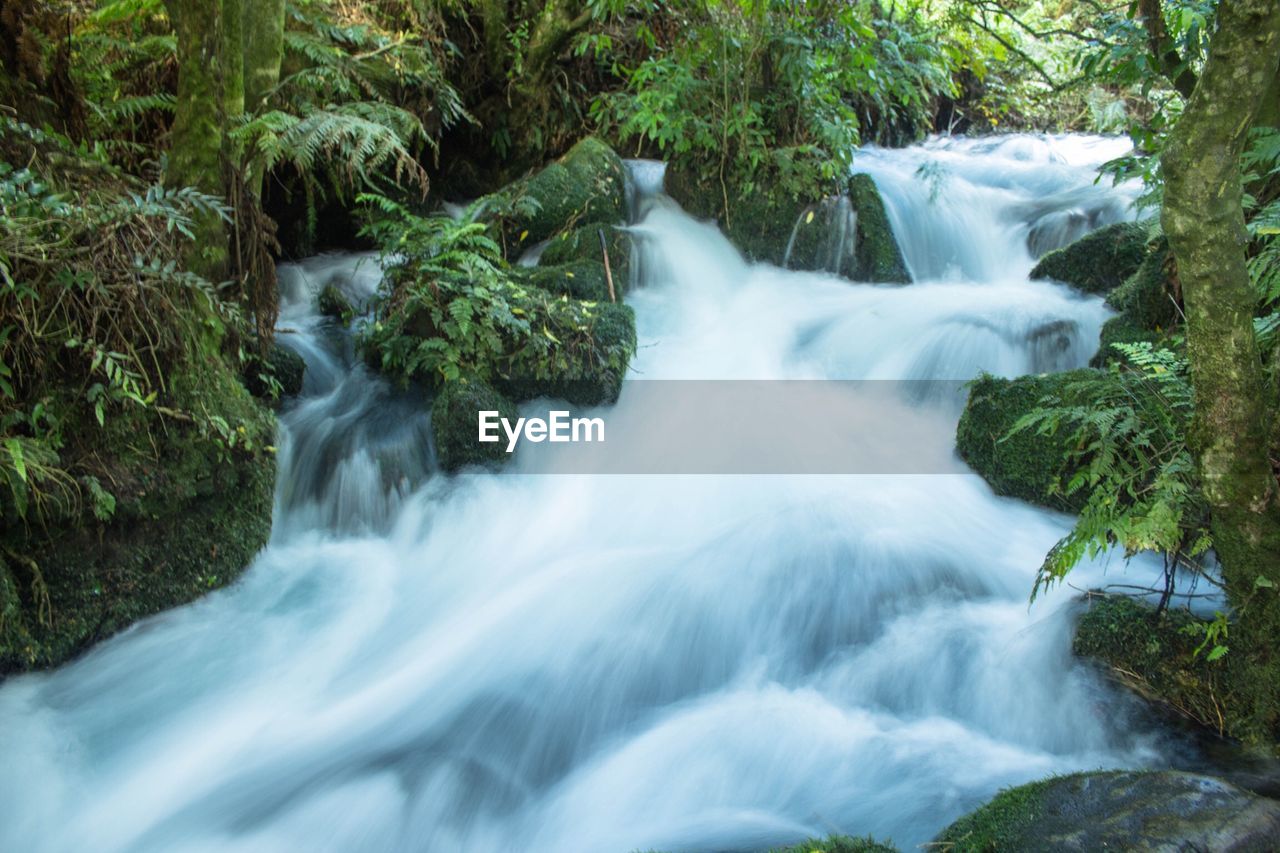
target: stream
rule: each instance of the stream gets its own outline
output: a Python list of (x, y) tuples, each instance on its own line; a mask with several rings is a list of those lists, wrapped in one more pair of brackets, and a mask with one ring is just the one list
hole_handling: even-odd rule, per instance
[[(13, 678), (0, 687), (0, 849), (18, 851), (752, 851), (828, 833), (872, 834), (910, 850), (1006, 786), (1077, 769), (1171, 766), (1186, 746), (1069, 651), (1078, 590), (1062, 587), (1027, 605), (1036, 568), (1072, 519), (998, 496), (960, 463), (931, 476), (546, 475), (556, 458), (532, 445), (502, 474), (435, 475), (426, 395), (396, 390), (361, 363), (348, 333), (317, 314), (316, 295), (329, 282), (363, 305), (381, 282), (376, 256), (345, 253), (281, 265), (280, 340), (307, 359), (305, 390), (282, 411), (273, 540), (238, 584), (135, 626), (57, 672)], [(907, 287), (858, 285), (832, 276), (747, 265), (713, 225), (694, 221), (658, 191), (660, 170), (634, 164), (638, 280), (627, 300), (636, 310), (640, 345), (629, 375), (636, 380), (825, 379), (965, 380), (985, 371), (1008, 376), (1086, 365), (1109, 312), (1100, 299), (1028, 278), (1035, 251), (1067, 243), (1094, 227), (1133, 218), (1134, 188), (1094, 182), (1099, 164), (1124, 152), (1127, 142), (1100, 138), (1011, 135), (860, 152), (856, 165), (877, 180), (915, 282)], [(1080, 566), (1071, 584), (1148, 583), (1159, 573), (1154, 559)], [(663, 414), (636, 401), (628, 380), (609, 429), (659, 430)], [(953, 459), (955, 408), (921, 409), (939, 454)]]

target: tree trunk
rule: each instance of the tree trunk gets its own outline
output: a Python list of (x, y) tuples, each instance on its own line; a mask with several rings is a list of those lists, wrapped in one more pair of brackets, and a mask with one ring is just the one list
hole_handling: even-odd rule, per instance
[[(165, 0), (176, 33), (178, 70), (178, 91), (165, 177), (166, 185), (173, 187), (194, 187), (208, 194), (221, 196), (225, 193), (222, 161), (224, 116), (221, 3), (208, 0)], [(217, 216), (206, 216), (196, 223), (196, 244), (187, 261), (188, 269), (218, 281), (226, 272), (228, 252), (224, 230)]]
[[(249, 114), (257, 114), (264, 110), (271, 94), (279, 82), (284, 48), (285, 0), (253, 0), (244, 7), (243, 35), (244, 107)], [(260, 197), (265, 176), (260, 164), (251, 164), (247, 179), (250, 190)]]
[[(1269, 401), (1253, 325), (1256, 298), (1245, 266), (1246, 233), (1242, 210), (1240, 156), (1262, 97), (1276, 73), (1280, 43), (1280, 5), (1273, 0), (1224, 0), (1205, 66), (1184, 113), (1173, 132), (1162, 162), (1166, 181), (1163, 223), (1178, 265), (1187, 313), (1187, 346), (1196, 403), (1192, 440), (1213, 519), (1215, 544), (1238, 621), (1231, 637), (1232, 669), (1241, 716), (1250, 721), (1249, 736), (1256, 740), (1274, 739), (1280, 710), (1280, 536), (1280, 504), (1269, 454)], [(1277, 585), (1275, 589), (1256, 586), (1260, 577)]]

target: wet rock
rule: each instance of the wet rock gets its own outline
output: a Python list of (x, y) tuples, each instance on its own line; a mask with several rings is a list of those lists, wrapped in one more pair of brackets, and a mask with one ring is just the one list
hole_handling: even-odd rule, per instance
[(1171, 771), (1155, 772), (1110, 771), (1078, 774), (1041, 781), (1007, 790), (979, 809), (953, 823), (936, 839), (937, 844), (951, 851), (1088, 851), (1107, 850), (1170, 851), (1207, 850), (1246, 853), (1274, 851), (1280, 834), (1280, 803), (1251, 794), (1213, 777)]
[(480, 411), (498, 411), (500, 417), (514, 422), (518, 415), (515, 404), (486, 383), (473, 379), (447, 382), (438, 393), (431, 407), (431, 426), (437, 461), (441, 469), (452, 472), (468, 467), (502, 465), (512, 457), (506, 451), (506, 439), (484, 444), (478, 440), (478, 420)]
[(1176, 272), (1176, 262), (1164, 237), (1160, 239), (1135, 272), (1110, 294), (1106, 301), (1134, 327), (1154, 331), (1161, 331), (1176, 325), (1181, 319), (1181, 291)]
[(599, 235), (603, 232), (616, 294), (620, 300), (630, 286), (630, 266), (632, 243), (631, 235), (619, 228), (592, 224), (564, 231), (550, 240), (539, 260), (539, 266), (543, 267), (560, 265), (572, 262), (588, 261), (603, 266), (603, 252)]
[(344, 321), (353, 316), (355, 312), (349, 300), (337, 286), (330, 284), (324, 287), (318, 297), (318, 304), (319, 312), (324, 316)]
[(1118, 287), (1139, 268), (1147, 254), (1148, 227), (1139, 223), (1120, 223), (1107, 226), (1092, 232), (1062, 249), (1052, 251), (1045, 255), (1031, 272), (1031, 279), (1051, 279), (1071, 285), (1088, 294), (1106, 294)]
[(302, 357), (287, 347), (275, 342), (271, 346), (265, 358), (253, 357), (247, 360), (244, 370), (243, 380), (246, 388), (257, 398), (266, 399), (272, 397), (275, 390), (280, 397), (295, 396), (302, 390), (306, 365)]

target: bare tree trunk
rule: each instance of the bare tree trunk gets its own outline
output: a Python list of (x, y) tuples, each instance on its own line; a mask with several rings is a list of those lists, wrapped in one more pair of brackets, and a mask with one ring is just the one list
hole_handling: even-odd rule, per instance
[(1269, 448), (1271, 408), (1253, 325), (1256, 298), (1245, 266), (1247, 237), (1243, 218), (1240, 158), (1262, 97), (1275, 75), (1280, 57), (1280, 5), (1273, 0), (1223, 0), (1207, 63), (1162, 159), (1166, 181), (1163, 223), (1177, 261), (1187, 310), (1187, 347), (1197, 404), (1192, 438), (1213, 520), (1214, 543), (1222, 562), (1229, 596), (1237, 609), (1238, 625), (1231, 637), (1232, 670), (1243, 717), (1251, 722), (1250, 736), (1258, 741), (1275, 738), (1280, 712), (1280, 508)]

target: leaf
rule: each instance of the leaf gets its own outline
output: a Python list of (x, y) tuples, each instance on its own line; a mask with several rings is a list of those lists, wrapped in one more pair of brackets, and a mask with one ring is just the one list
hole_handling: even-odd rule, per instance
[(14, 469), (22, 482), (26, 483), (28, 479), (27, 473), (21, 441), (17, 438), (9, 438), (5, 440), (5, 445), (9, 453)]
[(1206, 660), (1211, 662), (1219, 659), (1228, 653), (1228, 646), (1216, 645), (1209, 653), (1206, 657)]

